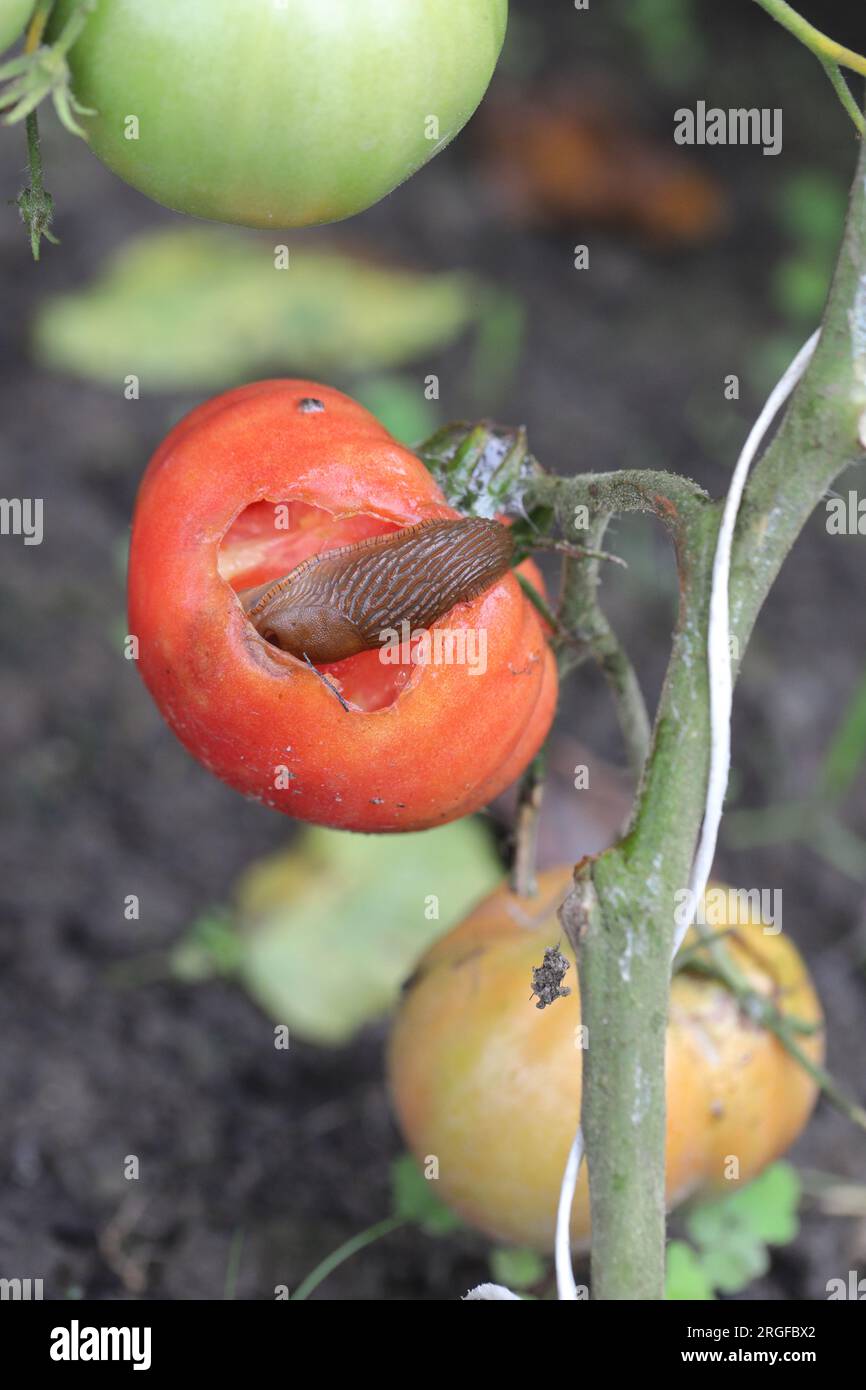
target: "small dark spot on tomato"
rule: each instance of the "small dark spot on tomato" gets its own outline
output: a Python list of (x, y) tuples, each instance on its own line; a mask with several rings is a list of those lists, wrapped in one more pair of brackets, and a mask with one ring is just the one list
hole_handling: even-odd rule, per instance
[(316, 398), (302, 398), (298, 404), (298, 410), (303, 413), (319, 413), (324, 412), (325, 408), (324, 402)]

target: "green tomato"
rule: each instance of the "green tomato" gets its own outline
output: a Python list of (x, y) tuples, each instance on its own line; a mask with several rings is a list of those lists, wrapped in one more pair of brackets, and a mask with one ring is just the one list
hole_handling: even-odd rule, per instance
[(23, 31), (35, 6), (35, 0), (0, 0), (0, 52), (11, 46), (19, 37)]
[[(507, 28), (507, 0), (194, 0), (100, 0), (69, 56), (75, 96), (98, 115), (82, 119), (97, 157), (122, 178), (160, 203), (195, 216), (248, 226), (285, 228), (339, 221), (374, 204), (446, 146), (474, 112), (492, 76)], [(61, 0), (53, 15), (51, 33), (56, 35), (77, 0)]]

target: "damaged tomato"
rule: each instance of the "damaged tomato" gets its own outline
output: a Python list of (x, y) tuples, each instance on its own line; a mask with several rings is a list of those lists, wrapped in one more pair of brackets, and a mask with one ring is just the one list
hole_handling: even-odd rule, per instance
[[(137, 638), (141, 673), (163, 715), (187, 749), (222, 780), (273, 808), (318, 824), (364, 831), (401, 831), (435, 826), (476, 810), (509, 785), (539, 749), (553, 717), (557, 685), (555, 664), (538, 616), (506, 564), (502, 542), (475, 522), (462, 522), (420, 460), (394, 440), (368, 412), (340, 392), (307, 381), (275, 380), (238, 388), (201, 406), (179, 423), (158, 449), (142, 481), (134, 517), (129, 576), (130, 633)], [(377, 644), (346, 643), (345, 625), (362, 602), (367, 632), (380, 623)], [(429, 626), (419, 630), (407, 617), (425, 613)]]
[[(570, 955), (556, 912), (574, 878), (570, 866), (540, 874), (538, 896), (524, 899), (501, 887), (425, 955), (405, 991), (390, 1039), (389, 1074), (395, 1109), (407, 1143), (422, 1163), (429, 1154), (438, 1156), (438, 1192), (462, 1217), (497, 1240), (544, 1250), (552, 1248), (560, 1184), (580, 1113), (582, 1049), (591, 1044), (581, 1030), (580, 1000), (573, 965), (563, 976), (568, 993), (541, 1010), (531, 995), (533, 975), (549, 946)], [(684, 968), (672, 980), (667, 1033), (667, 1116), (666, 1193), (671, 1207), (692, 1194), (725, 1191), (750, 1180), (794, 1141), (809, 1117), (816, 1098), (817, 1085), (772, 1032), (753, 1019), (720, 981)], [(799, 1046), (814, 1062), (822, 1061), (824, 1044), (819, 1003), (796, 947), (782, 934), (767, 934), (734, 890), (716, 891), (723, 909), (713, 914), (712, 931), (722, 933), (733, 962), (757, 995), (775, 1004), (783, 1015), (814, 1029), (798, 1035)], [(576, 1190), (572, 1221), (573, 1241), (582, 1244), (589, 1235), (589, 1194), (585, 1165)]]

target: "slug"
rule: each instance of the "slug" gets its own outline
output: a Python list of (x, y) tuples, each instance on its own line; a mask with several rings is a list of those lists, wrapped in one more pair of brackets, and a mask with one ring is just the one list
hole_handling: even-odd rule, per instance
[(312, 664), (328, 664), (381, 645), (384, 629), (398, 629), (405, 620), (412, 630), (427, 629), (455, 606), (478, 597), (509, 570), (515, 551), (509, 528), (489, 519), (467, 518), (452, 520), (432, 520), (311, 556), (278, 581), (238, 595), (247, 615), (259, 634), (278, 648)]

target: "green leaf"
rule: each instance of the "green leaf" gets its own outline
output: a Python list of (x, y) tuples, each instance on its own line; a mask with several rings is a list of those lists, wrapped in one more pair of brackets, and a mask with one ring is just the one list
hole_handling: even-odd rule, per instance
[(815, 258), (810, 254), (802, 254), (783, 261), (778, 264), (771, 277), (773, 299), (781, 311), (805, 324), (819, 318), (825, 304), (832, 274), (832, 260), (828, 258)]
[(700, 1263), (707, 1278), (713, 1286), (723, 1292), (732, 1293), (739, 1291), (766, 1271), (769, 1265), (768, 1244), (784, 1245), (794, 1238), (798, 1229), (797, 1210), (801, 1193), (800, 1182), (795, 1170), (788, 1163), (777, 1163), (769, 1168), (752, 1183), (718, 1200), (700, 1204), (691, 1210), (686, 1219), (687, 1232), (700, 1251)]
[(675, 88), (692, 79), (706, 61), (706, 46), (696, 15), (696, 8), (692, 0), (621, 0), (616, 15), (618, 23), (632, 30), (642, 49), (641, 58), (652, 71), (653, 78), (667, 87)]
[(426, 1179), (411, 1155), (404, 1155), (393, 1162), (391, 1170), (393, 1211), (396, 1217), (414, 1223), (429, 1235), (445, 1235), (461, 1227), (460, 1218), (443, 1204), (436, 1194), (435, 1179)]
[(805, 171), (788, 178), (783, 185), (778, 206), (780, 222), (786, 233), (801, 244), (835, 254), (844, 221), (847, 202), (847, 192), (840, 180), (819, 171)]
[(770, 1245), (782, 1245), (790, 1243), (797, 1235), (799, 1228), (798, 1209), (802, 1193), (802, 1186), (796, 1169), (788, 1162), (777, 1162), (747, 1186), (732, 1195), (728, 1200), (738, 1219), (742, 1221), (758, 1236)]
[(432, 403), (426, 399), (421, 382), (394, 375), (366, 378), (353, 387), (353, 396), (375, 416), (394, 438), (411, 447), (436, 427), (437, 415)]
[(796, 1235), (799, 1227), (797, 1211), (801, 1195), (801, 1185), (796, 1170), (788, 1163), (778, 1162), (767, 1169), (751, 1183), (718, 1200), (701, 1204), (692, 1210), (687, 1221), (689, 1233), (698, 1244), (709, 1245), (735, 1228), (767, 1243), (779, 1245), (789, 1243)]
[(492, 1251), (490, 1258), (490, 1267), (493, 1280), (497, 1283), (513, 1289), (528, 1289), (542, 1281), (547, 1272), (547, 1264), (537, 1252), (527, 1249), (500, 1248)]
[(224, 909), (217, 908), (206, 912), (196, 920), (189, 932), (175, 947), (170, 956), (171, 972), (176, 978), (188, 983), (197, 983), (218, 976), (231, 976), (237, 973), (242, 957), (242, 949), (229, 913)]
[(522, 303), (510, 293), (497, 289), (488, 291), (484, 299), (484, 309), (479, 318), (479, 330), (476, 338), (471, 367), (471, 386), (473, 397), (486, 406), (505, 392), (516, 376), (523, 348), (525, 321), (525, 313)]
[(671, 1241), (667, 1248), (666, 1289), (665, 1295), (667, 1300), (710, 1300), (714, 1298), (712, 1283), (707, 1276), (699, 1257), (690, 1245), (682, 1241)]
[(827, 797), (837, 797), (844, 793), (856, 777), (866, 755), (866, 674), (863, 675), (848, 705), (842, 721), (834, 736), (826, 755), (822, 775), (823, 786)]
[[(418, 957), (501, 881), (501, 868), (490, 837), (479, 821), (467, 820), (409, 836), (349, 835), (316, 827), (304, 830), (293, 848), (253, 863), (238, 883), (235, 917), (238, 977), (257, 1003), (276, 1021), (287, 1024), (293, 1035), (322, 1044), (342, 1044), (368, 1021), (388, 1011)], [(438, 908), (438, 918), (428, 916), (434, 898)]]
[(702, 1268), (710, 1285), (722, 1293), (737, 1293), (766, 1272), (769, 1266), (769, 1259), (766, 1246), (749, 1233), (733, 1231), (720, 1236), (711, 1249), (702, 1249), (700, 1256)]
[(98, 280), (83, 290), (47, 299), (34, 325), (34, 348), (38, 364), (118, 388), (126, 372), (138, 375), (143, 390), (210, 390), (267, 372), (294, 371), (327, 377), (335, 373), (376, 372), (406, 362), (449, 344), (468, 326), (481, 320), (487, 311), (486, 289), (475, 277), (460, 273), (429, 275), (377, 265), (362, 258), (300, 246), (291, 250), (289, 269), (276, 269), (273, 241), (238, 233), (188, 227), (143, 235), (124, 246)]

